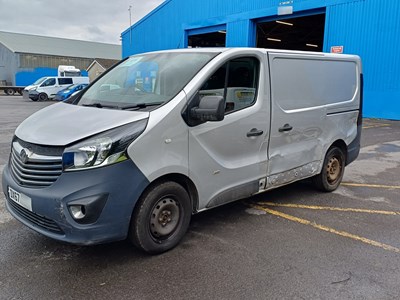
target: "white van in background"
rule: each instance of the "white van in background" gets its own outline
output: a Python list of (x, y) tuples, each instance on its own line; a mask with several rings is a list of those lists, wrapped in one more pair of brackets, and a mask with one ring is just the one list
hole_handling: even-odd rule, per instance
[(50, 76), (48, 77), (43, 77), (39, 79), (34, 83), (26, 87), (23, 91), (23, 97), (26, 99), (30, 99), (33, 101), (44, 101), (48, 99), (54, 98), (57, 93), (61, 90), (73, 84), (89, 84), (89, 77), (85, 76), (62, 77), (58, 76)]
[(47, 236), (61, 241), (86, 245), (128, 239), (137, 247), (149, 253), (161, 253), (177, 245), (189, 227), (190, 215), (310, 177), (318, 190), (330, 192), (339, 187), (346, 166), (356, 159), (359, 153), (362, 122), (362, 68), (359, 56), (323, 53), (247, 48), (204, 48), (200, 49), (183, 49), (140, 54), (127, 58), (100, 77), (84, 91), (64, 102), (49, 106), (31, 116), (18, 126), (13, 138), (9, 163), (3, 170), (2, 183), (8, 209), (14, 217), (29, 227)]

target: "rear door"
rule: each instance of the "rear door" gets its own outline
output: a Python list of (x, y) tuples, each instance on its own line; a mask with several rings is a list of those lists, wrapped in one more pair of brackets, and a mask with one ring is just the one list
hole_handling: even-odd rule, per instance
[(267, 159), (267, 149), (269, 130), (269, 102), (268, 95), (265, 95), (265, 86), (259, 82), (267, 82), (262, 61), (264, 56), (256, 57), (248, 56), (235, 58), (225, 62), (222, 66), (218, 67), (204, 84), (198, 93), (198, 98), (207, 95), (219, 95), (225, 98), (226, 108), (224, 120), (217, 122), (208, 122), (189, 127), (189, 174), (199, 191), (199, 210), (243, 198), (258, 192), (260, 179), (266, 177)]

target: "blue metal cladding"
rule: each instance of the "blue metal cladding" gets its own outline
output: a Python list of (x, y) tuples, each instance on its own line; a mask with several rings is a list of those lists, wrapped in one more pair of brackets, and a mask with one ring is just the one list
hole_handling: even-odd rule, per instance
[(292, 16), (277, 16), (278, 7), (284, 5), (293, 6), (294, 16), (306, 15), (321, 11), (326, 11), (324, 46), (324, 52), (330, 52), (331, 46), (343, 46), (345, 54), (357, 54), (362, 58), (365, 83), (364, 88), (364, 116), (400, 120), (400, 55), (398, 55), (400, 46), (400, 0), (288, 0), (167, 0), (159, 7), (133, 26), (122, 33), (123, 57), (140, 52), (187, 47), (188, 36), (197, 32), (206, 32), (208, 28), (226, 28), (226, 45), (230, 47), (255, 46), (256, 36), (256, 23), (261, 20), (275, 20)]
[(227, 33), (234, 32), (237, 34), (227, 34), (227, 40), (226, 47), (239, 47), (241, 46), (246, 47), (255, 43), (255, 33), (254, 35), (255, 28), (254, 23), (249, 20), (241, 20), (228, 23), (227, 29)]
[(18, 71), (15, 76), (16, 85), (21, 86), (27, 86), (31, 84), (41, 77), (50, 76), (57, 76), (58, 72), (58, 70), (54, 68), (34, 68), (36, 69), (22, 70)]
[[(157, 50), (180, 48), (185, 47), (186, 31), (201, 28), (232, 23), (237, 21), (254, 19), (276, 14), (280, 1), (274, 0), (166, 0), (164, 3), (129, 29), (129, 28), (121, 34), (122, 38), (123, 58), (132, 54)], [(315, 2), (318, 7), (322, 7), (319, 0), (296, 0), (296, 5), (301, 11), (304, 2), (309, 6), (309, 2)], [(233, 37), (227, 36), (227, 39), (241, 39), (240, 34), (244, 31), (240, 29), (238, 34), (232, 33)], [(354, 0), (337, 0), (341, 2)], [(323, 2), (328, 2), (333, 0), (326, 0)]]
[(340, 5), (332, 6), (327, 9), (327, 25), (325, 31), (325, 51), (330, 51), (330, 46), (343, 45), (345, 53), (358, 54), (362, 59), (365, 84), (364, 89), (364, 116), (371, 117), (400, 120), (400, 54), (400, 2), (396, 0), (387, 1), (375, 0), (364, 0)]

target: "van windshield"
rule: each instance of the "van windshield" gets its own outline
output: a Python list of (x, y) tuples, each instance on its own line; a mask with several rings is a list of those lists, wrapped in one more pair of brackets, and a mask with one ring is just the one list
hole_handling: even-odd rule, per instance
[(96, 82), (82, 95), (77, 104), (84, 106), (93, 106), (101, 108), (127, 109), (134, 108), (140, 109), (149, 106), (155, 107), (169, 101), (180, 92), (199, 70), (205, 66), (212, 59), (219, 53), (213, 52), (167, 52), (165, 53), (152, 53), (133, 56), (118, 65), (107, 73)]
[(47, 77), (44, 77), (40, 78), (31, 85), (39, 85), (45, 80), (46, 80)]

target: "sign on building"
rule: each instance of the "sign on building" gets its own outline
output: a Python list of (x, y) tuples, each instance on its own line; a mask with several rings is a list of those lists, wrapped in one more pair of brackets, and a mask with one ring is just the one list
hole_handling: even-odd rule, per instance
[(332, 46), (331, 49), (331, 53), (343, 53), (344, 47), (345, 46)]

